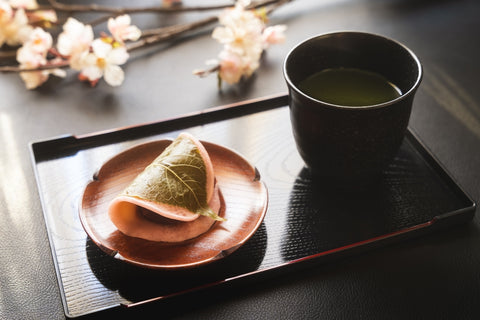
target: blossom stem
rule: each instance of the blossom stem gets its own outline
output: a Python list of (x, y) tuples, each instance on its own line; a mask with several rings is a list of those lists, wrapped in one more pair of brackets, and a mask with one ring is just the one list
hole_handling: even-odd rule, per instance
[(212, 73), (219, 71), (220, 67), (220, 65), (216, 64), (218, 65), (215, 65), (209, 69), (203, 70), (194, 70), (193, 74), (198, 76), (201, 77), (205, 77), (211, 74)]
[(216, 17), (211, 17), (203, 19), (190, 23), (161, 28), (142, 31), (142, 38), (138, 41), (127, 45), (127, 50), (130, 51), (149, 45), (155, 44), (164, 41), (166, 41), (190, 31), (203, 27), (216, 22), (219, 19)]

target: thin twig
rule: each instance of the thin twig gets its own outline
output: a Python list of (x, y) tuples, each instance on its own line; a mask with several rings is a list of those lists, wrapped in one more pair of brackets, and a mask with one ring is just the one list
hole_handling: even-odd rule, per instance
[(115, 16), (115, 14), (107, 14), (102, 16), (87, 23), (86, 24), (93, 26), (94, 26), (98, 25), (107, 21), (111, 18), (114, 18)]
[(203, 70), (195, 70), (194, 69), (193, 74), (198, 76), (201, 77), (205, 77), (211, 74), (220, 70), (220, 65), (216, 64), (218, 65), (215, 65), (209, 69)]
[[(55, 0), (48, 0), (50, 5), (49, 9), (54, 9), (58, 11), (74, 13), (75, 12), (104, 12), (117, 15), (124, 14), (145, 13), (149, 12), (158, 13), (175, 13), (199, 11), (210, 11), (224, 9), (233, 6), (235, 2), (221, 5), (199, 6), (180, 6), (164, 7), (160, 6), (144, 7), (115, 7), (103, 6), (96, 4), (87, 5), (73, 4), (67, 4), (61, 3)], [(262, 6), (269, 6), (267, 5), (278, 3), (280, 0), (270, 0), (266, 1), (259, 1), (254, 2), (248, 7), (251, 8)]]
[(191, 23), (156, 29), (148, 30), (144, 33), (142, 33), (142, 40), (127, 45), (127, 50), (130, 51), (149, 45), (155, 44), (164, 41), (168, 40), (186, 33), (190, 31), (195, 30), (213, 23), (217, 22), (218, 18), (216, 17), (209, 17)]
[(87, 5), (75, 4), (64, 4), (54, 0), (47, 0), (52, 8), (58, 11), (69, 12), (105, 12), (119, 15), (128, 13), (128, 14), (152, 12), (159, 13), (176, 13), (194, 11), (206, 11), (223, 9), (232, 6), (232, 3), (220, 5), (202, 6), (180, 6), (164, 7), (160, 6), (146, 7), (115, 7), (103, 6), (96, 4)]
[(12, 50), (8, 51), (0, 51), (0, 59), (11, 59), (16, 57), (16, 50)]
[(0, 67), (0, 72), (9, 73), (30, 72), (38, 71), (55, 69), (60, 68), (65, 68), (69, 67), (69, 62), (67, 61), (63, 61), (54, 64), (44, 65), (45, 66), (40, 66), (33, 68), (22, 68), (19, 66), (6, 66)]

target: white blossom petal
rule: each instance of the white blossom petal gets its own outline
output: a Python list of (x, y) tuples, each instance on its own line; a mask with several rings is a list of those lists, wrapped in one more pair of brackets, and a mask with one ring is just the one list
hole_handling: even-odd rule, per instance
[(115, 65), (107, 65), (104, 75), (105, 80), (109, 85), (114, 86), (118, 86), (122, 84), (124, 80), (124, 73), (122, 69), (119, 66)]
[(273, 26), (270, 26), (265, 29), (262, 34), (265, 49), (266, 48), (270, 45), (273, 44), (283, 43), (285, 40), (285, 35), (284, 33), (287, 27), (284, 25), (277, 25)]
[[(6, 43), (11, 46), (15, 46), (24, 43), (29, 37), (33, 29), (28, 23), (28, 19), (25, 13), (24, 9), (17, 9), (12, 19), (3, 21), (2, 25), (0, 27), (0, 32), (2, 35), (3, 40), (0, 44)], [(1, 19), (3, 20), (7, 17), (3, 17), (3, 13)]]
[(48, 78), (48, 73), (47, 73), (40, 71), (33, 71), (31, 72), (22, 72), (21, 71), (20, 76), (24, 82), (27, 89), (31, 90), (36, 88), (45, 82)]
[(111, 44), (105, 42), (101, 39), (95, 39), (92, 43), (91, 48), (92, 46), (93, 52), (97, 57), (105, 59), (110, 53), (113, 49)]
[(0, 1), (0, 24), (3, 24), (9, 23), (12, 17), (13, 11), (10, 5), (5, 1)]
[(115, 48), (109, 52), (107, 59), (108, 64), (122, 65), (123, 64), (128, 60), (129, 56), (129, 55), (125, 47), (121, 46), (123, 47), (119, 47)]
[(18, 9), (15, 13), (14, 18), (14, 22), (19, 25), (23, 25), (28, 24), (28, 18), (24, 10), (25, 9)]
[(89, 65), (91, 66), (86, 66), (83, 70), (82, 68), (81, 74), (86, 77), (89, 81), (95, 81), (101, 78), (103, 75), (104, 74), (102, 69), (95, 65)]
[(46, 55), (48, 50), (52, 47), (53, 41), (52, 37), (50, 33), (46, 32), (41, 28), (40, 27), (36, 27), (30, 35), (29, 38), (24, 45), (26, 45), (31, 46), (33, 51), (37, 52), (37, 53)]
[(21, 67), (28, 68), (32, 68), (37, 67), (46, 63), (46, 59), (44, 56), (37, 53), (30, 48), (32, 47), (27, 46), (23, 46), (17, 50), (17, 54), (16, 58), (19, 63), (20, 63)]
[(238, 82), (244, 73), (243, 68), (243, 61), (241, 57), (230, 51), (223, 50), (219, 55), (220, 61), (220, 67), (219, 74), (220, 78), (230, 84), (233, 84)]
[(58, 37), (57, 48), (61, 55), (68, 56), (78, 56), (83, 52), (89, 50), (91, 44), (93, 40), (94, 36), (92, 28), (90, 25), (85, 25), (75, 19), (70, 17), (67, 21), (63, 26), (63, 31)]
[(223, 44), (232, 42), (235, 40), (235, 36), (233, 31), (231, 29), (223, 27), (217, 27), (213, 30), (212, 34), (212, 38)]
[(61, 69), (57, 69), (59, 68), (51, 70), (50, 69), (50, 73), (58, 77), (65, 78), (67, 74), (65, 70)]
[(140, 29), (135, 26), (131, 25), (131, 19), (129, 15), (123, 15), (116, 18), (110, 18), (108, 21), (108, 28), (115, 40), (120, 43), (123, 43), (124, 40), (132, 40), (134, 41), (138, 40), (141, 35)]
[(125, 25), (130, 25), (131, 23), (131, 17), (128, 15), (127, 14), (119, 16), (115, 19), (118, 24)]

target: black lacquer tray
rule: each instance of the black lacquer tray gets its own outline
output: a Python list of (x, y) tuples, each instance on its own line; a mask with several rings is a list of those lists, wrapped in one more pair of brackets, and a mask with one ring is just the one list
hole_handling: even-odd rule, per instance
[[(78, 317), (111, 308), (132, 308), (144, 304), (173, 297), (182, 298), (185, 293), (197, 290), (211, 290), (227, 283), (238, 283), (250, 279), (257, 279), (311, 263), (360, 252), (458, 223), (469, 221), (474, 215), (476, 206), (412, 132), (408, 131), (401, 149), (378, 183), (364, 190), (350, 191), (339, 191), (320, 181), (313, 181), (296, 150), (291, 132), (286, 95), (281, 95), (212, 109), (178, 118), (81, 136), (65, 136), (32, 143), (31, 153), (65, 312), (68, 317)], [(134, 266), (112, 258), (99, 249), (88, 237), (80, 223), (78, 209), (83, 189), (104, 161), (133, 145), (148, 141), (175, 137), (182, 131), (188, 131), (200, 139), (228, 147), (240, 153), (257, 168), (268, 189), (269, 201), (266, 216), (256, 233), (242, 247), (226, 258), (198, 268), (174, 271), (151, 270)]]

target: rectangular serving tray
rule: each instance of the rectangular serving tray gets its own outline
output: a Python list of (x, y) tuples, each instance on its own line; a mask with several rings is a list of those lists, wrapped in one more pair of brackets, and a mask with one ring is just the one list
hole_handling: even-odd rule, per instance
[[(399, 152), (390, 166), (385, 170), (379, 184), (355, 192), (338, 190), (313, 179), (304, 165), (296, 150), (291, 131), (287, 95), (275, 96), (214, 108), (172, 119), (80, 136), (68, 135), (31, 143), (30, 149), (61, 294), (66, 316), (73, 318), (112, 308), (129, 308), (175, 297), (180, 298), (189, 292), (214, 288), (227, 283), (238, 283), (242, 280), (263, 278), (292, 268), (356, 253), (471, 220), (475, 213), (476, 205), (452, 178), (446, 170), (409, 129)], [(200, 139), (222, 145), (237, 151), (256, 166), (268, 188), (269, 202), (265, 220), (252, 238), (233, 254), (217, 262), (193, 269), (170, 271), (144, 269), (116, 260), (102, 252), (88, 237), (81, 225), (78, 215), (79, 204), (84, 188), (99, 167), (109, 158), (135, 144), (158, 139), (175, 138), (181, 131), (188, 131)]]

